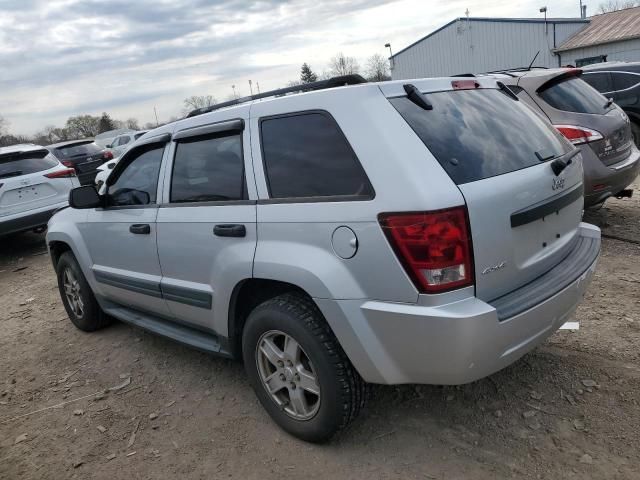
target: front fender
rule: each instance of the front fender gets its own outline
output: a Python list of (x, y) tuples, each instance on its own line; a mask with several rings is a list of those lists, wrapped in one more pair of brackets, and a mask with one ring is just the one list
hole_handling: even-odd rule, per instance
[(67, 208), (56, 213), (49, 221), (47, 230), (46, 239), (47, 247), (51, 256), (50, 245), (54, 242), (61, 242), (68, 245), (77, 260), (80, 267), (91, 288), (95, 291), (97, 286), (91, 267), (92, 263), (91, 257), (80, 232), (77, 226), (77, 221), (86, 221), (87, 211), (77, 210)]

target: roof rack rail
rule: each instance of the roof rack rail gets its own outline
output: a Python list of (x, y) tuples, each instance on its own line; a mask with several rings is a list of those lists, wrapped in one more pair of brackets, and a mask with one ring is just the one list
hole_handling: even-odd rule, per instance
[(302, 84), (243, 97), (209, 106), (196, 109), (190, 112), (185, 118), (189, 118), (226, 107), (240, 104), (263, 98), (282, 96), (291, 93), (295, 93), (326, 89), (349, 85), (353, 85), (367, 83), (367, 80), (360, 75), (356, 74), (333, 77), (328, 79), (310, 83)]

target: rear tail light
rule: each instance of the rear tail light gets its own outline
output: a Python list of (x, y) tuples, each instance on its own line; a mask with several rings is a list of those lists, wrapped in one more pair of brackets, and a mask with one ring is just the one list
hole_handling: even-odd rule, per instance
[(577, 145), (591, 142), (603, 139), (603, 135), (597, 131), (583, 127), (568, 125), (554, 125), (556, 129), (566, 137), (572, 144)]
[(75, 167), (74, 166), (73, 162), (66, 160), (64, 160), (60, 162), (65, 166), (71, 168)]
[(45, 177), (52, 179), (55, 178), (64, 178), (75, 177), (76, 175), (75, 170), (72, 168), (68, 168), (68, 169), (56, 171), (45, 175)]
[(473, 285), (472, 247), (468, 224), (467, 214), (465, 206), (429, 212), (391, 213), (379, 214), (379, 222), (397, 256), (420, 293), (438, 293)]
[(107, 161), (113, 159), (113, 153), (110, 151), (104, 151), (102, 155), (103, 160)]

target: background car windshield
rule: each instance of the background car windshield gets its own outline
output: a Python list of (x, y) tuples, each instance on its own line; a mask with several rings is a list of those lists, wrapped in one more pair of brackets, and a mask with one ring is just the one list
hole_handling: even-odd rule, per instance
[(543, 90), (539, 94), (549, 105), (559, 110), (581, 113), (596, 114), (605, 114), (608, 110), (607, 103), (607, 99), (596, 90), (581, 79), (573, 77), (562, 81)]
[(433, 106), (433, 110), (425, 110), (405, 97), (390, 99), (392, 104), (409, 124), (453, 180), (459, 185), (533, 166), (540, 163), (539, 156), (545, 160), (560, 156), (570, 151), (571, 147), (560, 135), (522, 102), (514, 100), (497, 89), (479, 89), (475, 90), (464, 90), (427, 94), (426, 98)]
[(0, 178), (6, 178), (16, 176), (25, 175), (42, 171), (55, 167), (60, 163), (44, 150), (37, 151), (21, 153), (17, 153), (0, 155)]
[(64, 147), (57, 148), (56, 151), (58, 158), (69, 158), (82, 155), (89, 155), (100, 152), (101, 148), (94, 143), (88, 143), (86, 144), (72, 145)]

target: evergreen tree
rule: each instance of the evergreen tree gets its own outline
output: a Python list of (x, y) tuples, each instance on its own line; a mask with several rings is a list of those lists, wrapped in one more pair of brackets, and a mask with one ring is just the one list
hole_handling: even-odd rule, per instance
[(102, 115), (99, 120), (98, 125), (98, 129), (99, 133), (107, 132), (108, 131), (113, 130), (115, 129), (115, 125), (113, 121), (110, 117), (106, 112), (103, 112)]
[(317, 80), (317, 75), (312, 71), (310, 66), (305, 62), (302, 66), (301, 68), (301, 72), (300, 79), (302, 83), (309, 83), (316, 82)]

